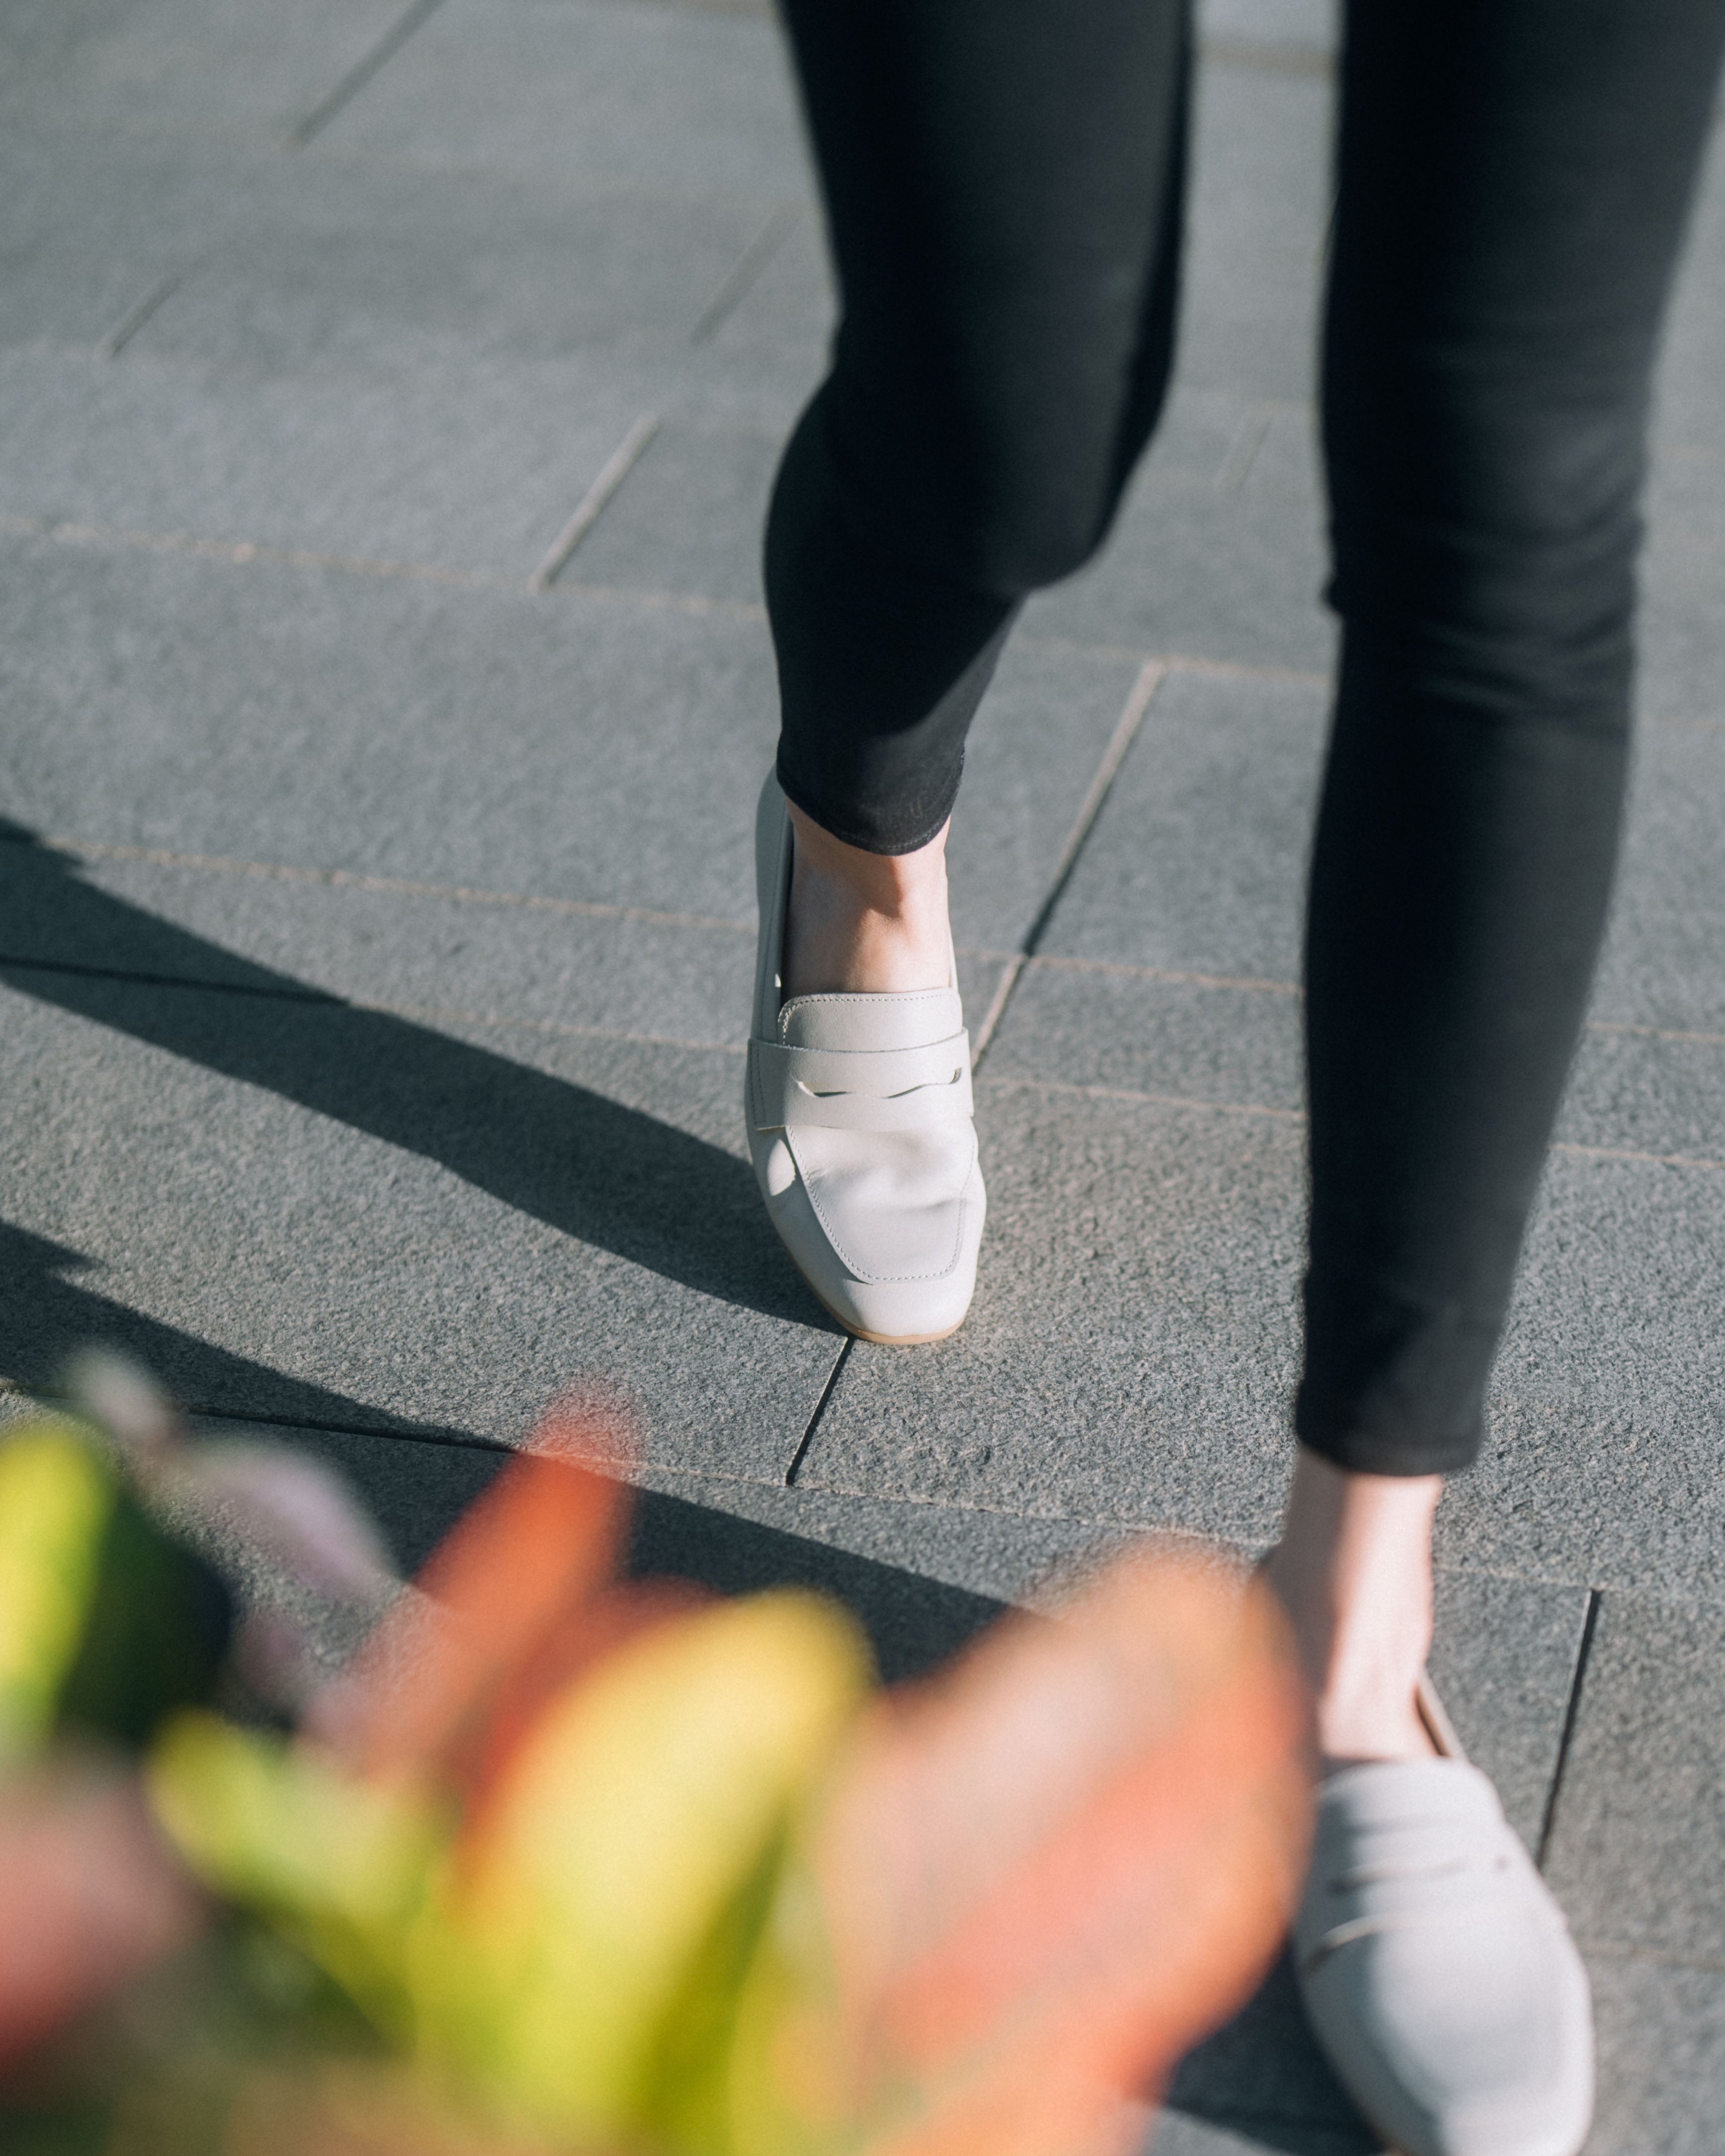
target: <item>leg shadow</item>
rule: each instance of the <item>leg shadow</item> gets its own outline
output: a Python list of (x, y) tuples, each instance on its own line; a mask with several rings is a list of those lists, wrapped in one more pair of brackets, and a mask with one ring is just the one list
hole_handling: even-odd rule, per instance
[(58, 1389), (73, 1354), (94, 1344), (119, 1348), (142, 1366), (170, 1397), (198, 1413), (254, 1419), (259, 1399), (268, 1399), (271, 1419), (331, 1430), (470, 1442), (463, 1433), (434, 1432), (336, 1392), (297, 1380), (135, 1312), (67, 1277), (90, 1268), (88, 1257), (0, 1219), (0, 1370), (28, 1393), (50, 1395)]
[(30, 832), (0, 819), (0, 979), (15, 990), (285, 1098), (439, 1164), (522, 1213), (696, 1291), (773, 1317), (835, 1332), (784, 1255), (763, 1216), (748, 1165), (721, 1149), (596, 1092), (388, 1014), (361, 1009), (235, 954), (83, 882), (70, 860), (40, 844)]

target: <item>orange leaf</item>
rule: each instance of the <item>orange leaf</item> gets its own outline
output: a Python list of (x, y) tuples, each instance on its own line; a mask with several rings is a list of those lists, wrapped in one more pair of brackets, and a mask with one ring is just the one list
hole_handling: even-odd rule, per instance
[(1117, 2145), (1127, 2098), (1159, 2082), (1187, 2047), (1247, 1995), (1274, 1952), (1296, 1893), (1307, 1826), (1305, 1727), (1300, 1690), (1268, 1593), (1167, 1558), (1117, 1564), (1053, 1620), (1008, 1620), (945, 1673), (881, 1705), (835, 1791), (815, 1850), (834, 1959), (837, 2029), (826, 2046), (846, 2085), (839, 2108), (884, 2121), (877, 2156), (955, 2156), (986, 2146), (993, 2156), (1089, 2156)]
[(509, 1464), (434, 1551), (417, 1580), (419, 1594), (403, 1599), (377, 1627), (351, 1667), (311, 1703), (304, 1727), (357, 1770), (372, 1775), (406, 1770), (449, 1774), (455, 1761), (484, 1749), (481, 1725), (511, 1678), (555, 1631), (567, 1643), (614, 1575), (622, 1555), (630, 1500), (628, 1486), (580, 1463), (596, 1451), (621, 1461), (632, 1446), (619, 1412), (573, 1394), (554, 1403), (530, 1439), (528, 1452)]

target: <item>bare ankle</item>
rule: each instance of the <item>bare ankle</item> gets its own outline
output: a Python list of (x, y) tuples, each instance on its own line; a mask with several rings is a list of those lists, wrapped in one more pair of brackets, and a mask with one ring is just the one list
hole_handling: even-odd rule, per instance
[(882, 855), (848, 845), (791, 806), (795, 845), (784, 961), (786, 996), (827, 993), (906, 992), (948, 986), (949, 934), (945, 863), (946, 826), (929, 844), (907, 855)]
[(1434, 1748), (1414, 1706), (1415, 1688), (1430, 1645), (1433, 1617), (1430, 1535), (1442, 1482), (1436, 1477), (1395, 1477), (1350, 1474), (1303, 1447), (1299, 1452), (1281, 1538), (1266, 1568), (1291, 1621), (1314, 1699), (1320, 1750), (1328, 1760), (1429, 1757)]

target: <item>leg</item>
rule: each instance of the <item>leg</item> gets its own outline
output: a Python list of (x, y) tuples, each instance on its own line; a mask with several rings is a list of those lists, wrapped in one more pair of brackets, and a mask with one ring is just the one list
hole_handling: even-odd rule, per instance
[(1430, 1527), (1443, 1475), (1467, 1466), (1481, 1440), (1486, 1385), (1605, 919), (1627, 763), (1635, 567), (1650, 369), (1725, 38), (1725, 0), (1352, 0), (1344, 74), (1340, 195), (1327, 338), (1324, 413), (1343, 669), (1312, 866), (1306, 970), (1312, 1186), (1305, 1368), (1295, 1416), (1301, 1445), (1283, 1541), (1271, 1563), (1313, 1679), (1324, 1753), (1315, 1857), (1296, 1929), (1296, 1969), (1319, 2036), (1373, 2123), (1412, 2156), (1527, 2148), (1570, 2156), (1586, 2132), (1593, 2071), (1586, 1979), (1558, 1912), (1481, 1777), (1456, 1761), (1431, 1761), (1410, 1698), (1430, 1630)]
[[(1339, 208), (1327, 339), (1325, 429), (1344, 653), (1313, 865), (1307, 952), (1313, 1194), (1306, 1367), (1296, 1417), (1301, 1443), (1347, 1475), (1429, 1478), (1466, 1466), (1481, 1440), (1484, 1389), (1605, 920), (1628, 752), (1634, 570), (1651, 364), (1713, 95), (1725, 7), (1702, 0), (1473, 0), (1459, 7), (1355, 0), (1348, 29)], [(1384, 1627), (1421, 1639), (1430, 1602), (1423, 1563), (1369, 1594)], [(1378, 1740), (1387, 1757), (1405, 1748), (1409, 1732), (1385, 1715)]]
[(968, 1054), (947, 924), (943, 844), (971, 719), (1023, 597), (1078, 566), (1100, 541), (1160, 405), (1169, 367), (1183, 142), (1188, 0), (1101, 0), (1078, 12), (1052, 0), (783, 0), (823, 186), (843, 305), (831, 373), (800, 423), (779, 473), (767, 532), (765, 576), (783, 711), (776, 780), (763, 791), (756, 839), (762, 924), (745, 1098), (752, 1157), (768, 1214), (808, 1283), (843, 1325), (871, 1340), (909, 1344), (950, 1332), (969, 1306), (986, 1204), (970, 1107)]
[[(833, 932), (809, 932), (821, 956), (804, 973), (794, 931), (789, 964), (799, 987), (901, 987), (945, 965), (943, 912), (932, 940), (880, 935), (881, 911), (847, 968), (838, 916), (880, 899), (883, 879), (855, 855), (917, 856), (943, 831), (957, 789), (965, 733), (1023, 596), (1076, 567), (1098, 544), (1160, 406), (1170, 361), (1183, 159), (1187, 31), (1181, 0), (1108, 0), (1076, 16), (1053, 0), (878, 0), (866, 8), (785, 0), (823, 188), (844, 307), (831, 373), (798, 427), (780, 473), (767, 533), (765, 574), (784, 706), (778, 776), (811, 852), (816, 829), (837, 843), (798, 874), (792, 913), (822, 910)], [(906, 869), (909, 883), (943, 898), (938, 854)]]

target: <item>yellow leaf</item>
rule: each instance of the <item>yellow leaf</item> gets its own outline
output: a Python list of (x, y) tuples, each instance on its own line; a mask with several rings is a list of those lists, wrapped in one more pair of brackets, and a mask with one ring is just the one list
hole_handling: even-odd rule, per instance
[(94, 1589), (102, 1532), (116, 1503), (116, 1485), (90, 1443), (63, 1429), (43, 1424), (28, 1425), (0, 1445), (0, 1763), (34, 1753), (51, 1732), (61, 1686), (77, 1654)]
[(216, 1892), (270, 1920), (319, 1962), (386, 2034), (404, 2040), (413, 2033), (405, 1970), (410, 1934), (427, 1902), (449, 1835), (440, 1810), (420, 1793), (401, 1786), (381, 1787), (350, 1776), (311, 1748), (234, 1726), (207, 1712), (185, 1712), (161, 1732), (146, 1766), (146, 1784), (151, 1809), (192, 1870)]
[[(470, 2013), (465, 2030), (453, 2010), (436, 2020), (518, 2118), (577, 2137), (622, 2136), (667, 2108), (655, 2077), (678, 2048), (678, 2017), (706, 2018), (718, 2047), (728, 2035), (730, 1965), (740, 1974), (752, 1938), (729, 1938), (740, 1911), (765, 1916), (767, 1874), (795, 1806), (825, 1768), (868, 1683), (868, 1650), (852, 1622), (829, 1603), (787, 1591), (715, 1606), (661, 1627), (619, 1652), (551, 1706), (524, 1743), (478, 1829), (451, 1914), (451, 1933), (467, 1942), (497, 2010), (488, 2028), (474, 2029), (471, 1981), (457, 1985)], [(706, 1958), (711, 1975), (690, 1989)]]

